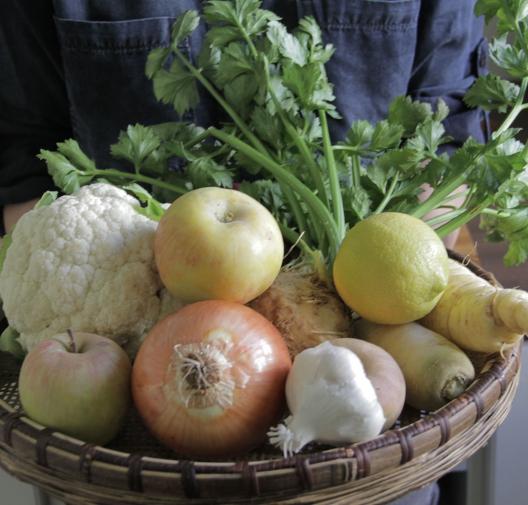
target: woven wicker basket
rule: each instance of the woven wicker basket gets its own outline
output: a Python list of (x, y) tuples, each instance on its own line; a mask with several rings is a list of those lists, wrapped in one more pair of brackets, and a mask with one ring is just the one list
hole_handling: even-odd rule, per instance
[[(522, 341), (502, 355), (472, 357), (479, 373), (472, 385), (458, 398), (433, 414), (406, 409), (392, 429), (367, 442), (336, 448), (312, 444), (295, 457), (284, 458), (276, 448), (266, 445), (239, 459), (227, 461), (193, 461), (182, 459), (157, 443), (148, 432), (133, 409), (123, 430), (113, 442), (105, 447), (88, 444), (53, 431), (29, 420), (20, 409), (17, 390), (18, 368), (8, 355), (0, 353), (0, 466), (19, 479), (36, 485), (69, 504), (97, 505), (140, 504), (146, 505), (263, 503), (290, 504), (341, 504), (368, 505), (385, 504), (433, 482), (473, 454), (484, 445), (509, 412), (518, 384)], [(492, 283), (491, 275), (470, 263), (469, 267)]]

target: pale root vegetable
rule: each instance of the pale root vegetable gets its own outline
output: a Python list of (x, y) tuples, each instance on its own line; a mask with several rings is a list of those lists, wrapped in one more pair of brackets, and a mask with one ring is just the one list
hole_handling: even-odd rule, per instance
[(361, 319), (354, 324), (354, 331), (356, 336), (383, 348), (395, 359), (402, 371), (406, 382), (406, 403), (415, 409), (429, 411), (435, 411), (460, 395), (467, 387), (475, 377), (474, 366), (466, 354), (457, 346), (442, 336), (414, 322), (397, 325), (385, 325), (374, 323)]
[(518, 289), (505, 289), (491, 284), (457, 261), (450, 259), (450, 275), (448, 287), (433, 310), (418, 322), (424, 326), (444, 336), (465, 350), (487, 353), (499, 352), (517, 343), (528, 330), (528, 293)]
[(316, 346), (327, 340), (353, 336), (350, 312), (333, 288), (325, 282), (313, 271), (305, 271), (301, 269), (293, 268), (288, 270), (282, 270), (273, 283), (263, 294), (250, 302), (248, 306), (265, 316), (280, 332), (284, 339), (293, 358), (302, 350)]
[(406, 394), (406, 388), (405, 379), (401, 370), (395, 359), (386, 351), (380, 347), (367, 341), (356, 338), (342, 338), (329, 341), (334, 345), (347, 348), (354, 352), (359, 358), (364, 366), (365, 372), (374, 387), (378, 400), (383, 410), (386, 420), (382, 429), (383, 432), (393, 426), (403, 410)]

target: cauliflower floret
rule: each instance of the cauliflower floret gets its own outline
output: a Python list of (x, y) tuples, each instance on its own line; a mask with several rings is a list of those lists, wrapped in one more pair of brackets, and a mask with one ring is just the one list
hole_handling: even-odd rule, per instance
[(146, 333), (162, 315), (183, 305), (180, 301), (166, 294), (158, 274), (154, 257), (154, 237), (158, 223), (135, 211), (140, 203), (123, 190), (107, 184), (98, 183), (83, 187), (72, 195), (61, 197), (49, 205), (35, 209), (22, 216), (15, 227), (0, 278), (0, 295), (9, 325), (20, 333), (19, 343), (28, 351), (41, 341), (72, 328), (78, 331), (94, 333), (110, 338), (135, 353)]

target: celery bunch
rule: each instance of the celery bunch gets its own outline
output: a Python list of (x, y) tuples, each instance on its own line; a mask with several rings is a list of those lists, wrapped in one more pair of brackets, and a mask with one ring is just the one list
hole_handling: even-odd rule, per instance
[[(325, 64), (332, 56), (333, 48), (322, 41), (321, 32), (313, 18), (304, 18), (291, 34), (274, 13), (261, 9), (259, 0), (208, 1), (201, 14), (191, 10), (181, 15), (171, 29), (172, 45), (152, 51), (145, 66), (158, 101), (172, 104), (180, 115), (199, 104), (198, 85), (205, 87), (232, 119), (220, 127), (201, 128), (181, 121), (153, 126), (131, 125), (111, 148), (114, 156), (130, 161), (131, 172), (96, 167), (72, 139), (58, 145), (57, 152), (41, 151), (58, 188), (70, 193), (97, 178), (134, 190), (138, 183), (151, 185), (155, 201), (170, 201), (192, 188), (214, 185), (229, 187), (249, 173), (255, 180), (242, 182), (238, 188), (261, 201), (275, 214), (285, 237), (313, 256), (322, 255), (329, 272), (346, 231), (369, 215), (387, 211), (404, 212), (422, 219), (434, 209), (445, 208), (443, 217), (429, 220), (441, 238), (480, 214), (489, 239), (511, 242), (504, 261), (507, 265), (523, 263), (528, 257), (528, 150), (516, 137), (519, 131), (511, 125), (523, 109), (528, 77), (528, 0), (478, 0), (475, 14), (498, 19), (499, 37), (490, 43), (490, 54), (495, 63), (521, 82), (520, 86), (493, 73), (479, 77), (464, 99), (468, 106), (503, 112), (504, 121), (484, 145), (471, 138), (451, 154), (439, 153), (439, 147), (449, 141), (442, 124), (449, 111), (443, 101), (433, 108), (400, 95), (392, 102), (386, 119), (375, 124), (360, 120), (351, 125), (347, 138), (334, 144), (329, 136), (328, 117), (340, 117), (334, 105), (333, 85), (327, 79)], [(182, 43), (203, 21), (210, 25), (197, 62), (190, 62), (180, 48)], [(461, 207), (452, 206), (452, 193), (465, 184), (465, 201)], [(184, 160), (181, 171), (169, 170), (167, 161), (175, 157)], [(434, 190), (423, 203), (418, 197), (426, 183)], [(146, 191), (140, 190), (142, 200), (151, 201)]]

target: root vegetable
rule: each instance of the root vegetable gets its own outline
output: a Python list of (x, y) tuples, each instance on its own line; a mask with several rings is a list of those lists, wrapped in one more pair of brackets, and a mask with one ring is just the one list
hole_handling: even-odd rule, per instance
[(296, 268), (281, 271), (270, 288), (248, 305), (271, 321), (284, 338), (293, 359), (302, 350), (316, 346), (327, 340), (352, 336), (352, 328), (349, 310), (338, 296), (336, 291), (326, 283), (313, 271), (306, 271)]
[(379, 346), (386, 350), (396, 361), (402, 370), (406, 384), (406, 403), (417, 410), (435, 411), (460, 395), (474, 378), (475, 370), (468, 356), (457, 346), (442, 336), (414, 322), (398, 325), (383, 325), (370, 322), (363, 319), (354, 324), (355, 336)]
[(389, 429), (395, 423), (402, 411), (405, 403), (406, 389), (405, 379), (399, 365), (389, 353), (380, 347), (369, 342), (355, 338), (342, 338), (329, 341), (334, 345), (347, 348), (354, 352), (360, 359), (364, 367), (365, 372), (375, 389), (378, 400), (382, 407), (386, 420), (384, 425), (382, 431)]
[(466, 350), (488, 353), (498, 352), (517, 343), (528, 330), (528, 292), (516, 289), (506, 289), (492, 285), (459, 262), (450, 259), (450, 275), (448, 287), (433, 310), (418, 322), (424, 326), (444, 336)]

